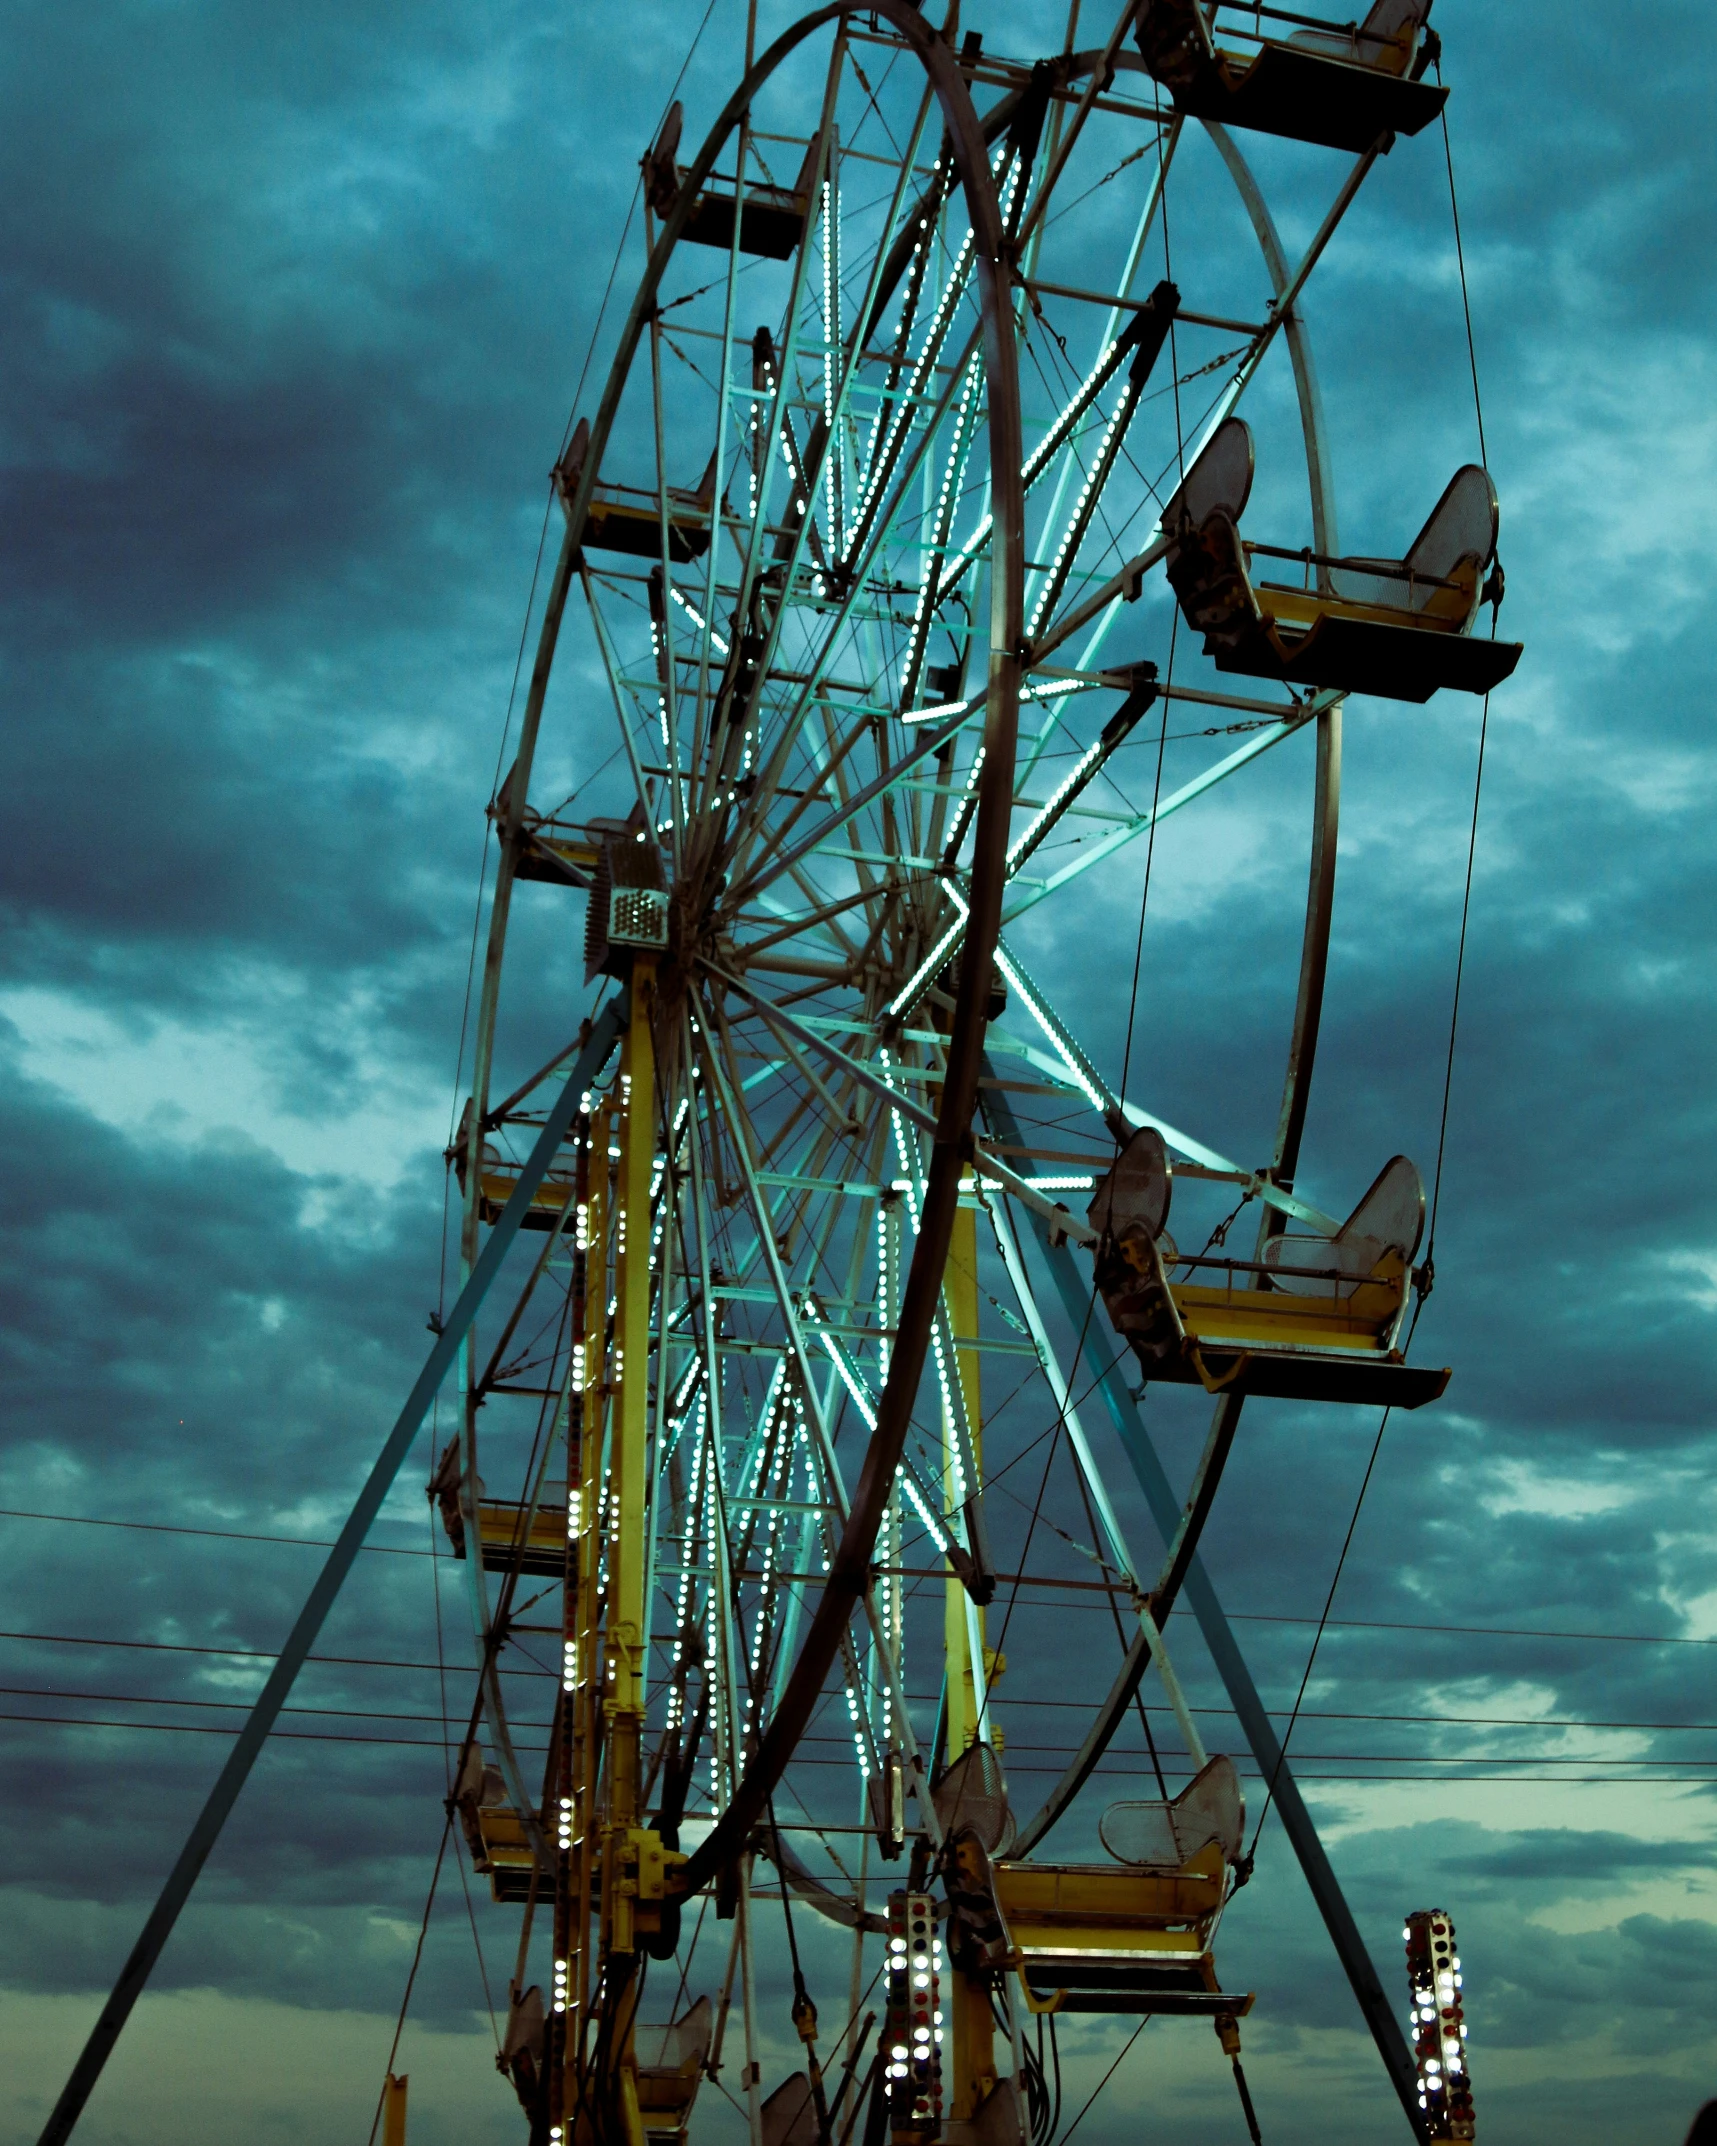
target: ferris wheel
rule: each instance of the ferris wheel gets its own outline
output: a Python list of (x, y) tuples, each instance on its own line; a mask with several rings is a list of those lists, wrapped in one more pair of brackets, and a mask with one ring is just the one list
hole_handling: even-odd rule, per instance
[[(1521, 654), (1498, 636), (1497, 499), (1484, 469), (1427, 470), (1392, 557), (1345, 556), (1302, 294), (1377, 158), (1440, 118), (1427, 0), (1381, 0), (1358, 26), (1205, 0), (1128, 4), (1098, 42), (1016, 60), (898, 0), (834, 1), (757, 53), (699, 144), (675, 102), (643, 157), (644, 264), (600, 398), (576, 413), (553, 474), (561, 536), (515, 756), (491, 808), (499, 840), (469, 1104), (454, 1148), (468, 1273), (503, 1216), (524, 1227), (462, 1355), (463, 1419), (432, 1483), (466, 1578), (483, 1696), (455, 1799), (474, 1859), (527, 1920), (504, 2055), (538, 2146), (687, 2137), (701, 2080), (736, 2079), (754, 2146), (930, 2141), (1051, 2146), (1058, 2018), (1209, 2020), (1257, 2137), (1239, 2049), (1251, 1992), (1216, 1968), (1217, 1923), (1250, 1866), (1238, 1756), (1208, 1750), (1164, 1639), (1171, 1608), (1190, 1601), (1316, 1891), (1409, 2119), (1426, 2137), (1472, 2135), (1459, 2031), (1403, 2039), (1328, 1872), (1197, 1554), (1248, 1400), (1415, 1409), (1450, 1375), (1408, 1360), (1426, 1197), (1410, 1159), (1352, 1155), (1358, 1202), (1325, 1207), (1299, 1171), (1330, 949), (1345, 695), (1486, 694)], [(1159, 828), (1177, 819), (1221, 858), (1227, 799), (1291, 763), (1303, 792), (1306, 905), (1258, 999), (1283, 1011), (1279, 1050), (1247, 1076), (1277, 1131), (1261, 1156), (1238, 1126), (1160, 1116), (1150, 1040), (1057, 974), (1058, 943), (1131, 1006), (1178, 962), (1172, 917), (1143, 945), (1138, 889)], [(1255, 137), (1287, 138), (1326, 175), (1327, 213), (1296, 257), (1252, 168)], [(1139, 1408), (1162, 1385), (1208, 1397), (1209, 1431), (1188, 1488), (1172, 1491)], [(758, 1961), (791, 1962), (793, 2065), (768, 2076)], [(850, 1932), (850, 1977), (813, 1989), (794, 1917)], [(555, 1696), (546, 1760), (519, 1727), (540, 1715), (545, 1665)]]

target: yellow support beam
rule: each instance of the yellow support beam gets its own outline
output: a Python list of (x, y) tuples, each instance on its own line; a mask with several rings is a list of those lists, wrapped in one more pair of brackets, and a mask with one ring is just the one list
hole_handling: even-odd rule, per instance
[[(993, 2016), (988, 1991), (953, 1969), (947, 1987), (949, 2081), (945, 2105), (950, 2123), (969, 2122), (996, 2083)], [(947, 1701), (947, 1763), (952, 1763), (980, 1739), (1000, 1744), (993, 1722), (980, 1716), (980, 1696), (973, 1676), (968, 1617), (975, 1614), (982, 1644), (984, 1611), (972, 1610), (963, 1583), (950, 1571), (945, 1583), (945, 1666)], [(944, 1300), (952, 1334), (975, 1338), (980, 1333), (976, 1209), (963, 1204), (957, 1209), (944, 1278)], [(977, 1347), (955, 1347), (955, 1359), (976, 1466), (982, 1470), (981, 1360)], [(945, 1480), (955, 1481), (957, 1428), (950, 1411), (944, 1421)]]
[(564, 2033), (560, 2110), (576, 2105), (579, 2062), (590, 1990), (591, 1924), (599, 1873), (594, 1781), (597, 1753), (600, 1516), (608, 1366), (606, 1353), (611, 1115), (606, 1103), (591, 1113), (580, 1162), (581, 1196), (575, 1231), (574, 1309), (582, 1361), (575, 1369), (567, 1438), (567, 1526), (573, 1566), (566, 1594), (561, 1686), (565, 1760), (558, 1841), (569, 1863), (558, 1906), (554, 2006)]
[(383, 2102), (383, 2146), (405, 2146), (406, 2136), (407, 2096), (409, 2075), (395, 2075), (389, 2072), (386, 2079)]

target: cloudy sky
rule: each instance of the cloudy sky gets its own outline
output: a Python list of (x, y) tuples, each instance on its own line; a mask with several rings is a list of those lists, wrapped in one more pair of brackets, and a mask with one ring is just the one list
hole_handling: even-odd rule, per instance
[[(623, 9), (139, 0), (92, 11), (18, 2), (0, 80), (0, 677), (7, 731), (0, 1005), (6, 1200), (0, 1641), (0, 2137), (32, 2140), (253, 1690), (425, 1348), (441, 1253), (442, 1178), (484, 823), (546, 500), (642, 149), (703, 15), (703, 0), (638, 0)], [(1717, 488), (1711, 61), (1702, 9), (1438, 0), (1484, 409), (1522, 670), (1492, 704), (1427, 1356), (1457, 1366), (1447, 1402), (1390, 1427), (1295, 1737), (1316, 1813), (1393, 1996), (1404, 1908), (1447, 1905), (1463, 1939), (1480, 2121), (1521, 2142), (1673, 2139), (1717, 2080), (1713, 1498), (1717, 1203), (1701, 1172), (1714, 1147), (1710, 673)], [(84, 2124), (91, 2143), (353, 2137), (367, 2129), (441, 1824), (437, 1574), (421, 1494), (424, 1441), (320, 1649)], [(1305, 1175), (1350, 1201), (1392, 1145), (1434, 1155), (1478, 735), (1478, 704), (1449, 695), (1420, 711), (1354, 704), (1331, 992)], [(1379, 547), (1416, 521), (1475, 438), (1440, 142), (1431, 134), (1382, 166), (1309, 292), (1348, 540)], [(1272, 1707), (1291, 1705), (1375, 1425), (1256, 1411), (1206, 1548)], [(1271, 1826), (1225, 1945), (1260, 2004), (1247, 2046), (1269, 2141), (1402, 2135), (1281, 1833)], [(1163, 842), (1147, 1026), (1164, 1114), (1232, 1072), (1264, 1025), (1248, 993), (1304, 862), (1267, 817), (1211, 878), (1194, 843)], [(402, 2055), (426, 2146), (519, 2136), (485, 2009), (509, 1973), (501, 1920), (444, 1886)], [(1153, 2027), (1083, 2128), (1090, 2139), (1233, 2139), (1239, 2118), (1206, 2044)], [(1091, 922), (1137, 914), (1140, 858), (1098, 882), (1083, 922), (1040, 916), (1028, 945), (1104, 1046), (1125, 1022), (1125, 985)], [(694, 135), (736, 78), (744, 9), (716, 0), (684, 86)], [(1022, 57), (1060, 43), (1061, 23), (1016, 0), (964, 18)], [(1195, 1698), (1220, 1702), (1189, 1627), (1181, 1646)]]

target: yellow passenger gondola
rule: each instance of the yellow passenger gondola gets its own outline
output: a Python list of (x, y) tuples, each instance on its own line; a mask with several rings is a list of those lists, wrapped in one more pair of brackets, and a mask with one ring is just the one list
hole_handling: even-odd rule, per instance
[[(792, 187), (747, 183), (738, 210), (738, 252), (779, 261), (790, 258), (800, 242), (809, 208), (816, 170), (816, 143), (807, 143), (801, 172)], [(656, 142), (645, 161), (646, 189), (652, 210), (663, 219), (671, 212), (686, 176), (675, 160), (683, 125), (683, 108), (677, 100), (670, 108)], [(729, 250), (733, 246), (737, 188), (705, 185), (696, 194), (681, 236), (684, 241)]]
[(1100, 1837), (1114, 1860), (1106, 1864), (1066, 1864), (988, 1855), (976, 1830), (964, 1827), (956, 1838), (950, 1891), (961, 1927), (955, 1945), (969, 1957), (977, 1944), (990, 1970), (1016, 1973), (1030, 2012), (1143, 2012), (1237, 2018), (1251, 2008), (1252, 1996), (1223, 1991), (1211, 1953), (1215, 1931), (1233, 1884), (1243, 1844), (1244, 1806), (1237, 1772), (1228, 1758), (1213, 1755), (1175, 1799), (1114, 1804), (1101, 1820)]
[[(1425, 30), (1431, 0), (1377, 0), (1362, 22), (1324, 25), (1302, 15), (1208, 0), (1146, 0), (1134, 32), (1147, 66), (1183, 112), (1202, 119), (1358, 153), (1400, 134), (1415, 135), (1437, 116), (1446, 98), (1446, 88), (1421, 79), (1434, 48)], [(1217, 30), (1244, 41), (1241, 49), (1217, 43)], [(1282, 24), (1287, 35), (1267, 34), (1261, 26)], [(1236, 19), (1219, 26), (1223, 11)]]
[(680, 2146), (686, 2137), (691, 2112), (712, 2046), (713, 2014), (708, 1996), (702, 1996), (680, 2017), (666, 2024), (640, 2024), (634, 2028), (633, 2039), (639, 2113), (645, 2137), (661, 2146)]

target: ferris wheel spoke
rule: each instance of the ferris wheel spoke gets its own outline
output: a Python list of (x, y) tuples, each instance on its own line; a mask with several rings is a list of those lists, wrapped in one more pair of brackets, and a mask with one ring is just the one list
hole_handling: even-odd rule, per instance
[(980, 1192), (979, 1199), (989, 1221), (1022, 1318), (1026, 1324), (1041, 1369), (1056, 1403), (1058, 1420), (1065, 1429), (1088, 1494), (1097, 1513), (1116, 1570), (1135, 1593), (1139, 1592), (1136, 1567), (1080, 1417), (1070, 1386), (1052, 1346), (1003, 1200)]
[[(1056, 521), (1065, 484), (1076, 470), (1075, 449), (1091, 411), (1129, 357), (1132, 347), (1124, 334), (1117, 334), (1118, 315), (1160, 202), (1166, 178), (1181, 137), (1182, 121), (1177, 113), (1166, 129), (1157, 166), (1152, 172), (1147, 195), (1097, 360), (1022, 464), (1022, 483), (1028, 495), (1059, 461), (1059, 474), (1049, 516), (1051, 526)], [(985, 512), (938, 580), (934, 597), (938, 606), (948, 599), (983, 552), (992, 530), (992, 517)], [(1040, 616), (1045, 607), (1039, 599), (1035, 609)], [(1150, 301), (1133, 301), (1136, 307)]]
[[(1004, 1202), (989, 1202), (990, 1218), (1021, 1310), (1032, 1330), (1046, 1374), (1112, 1548), (1131, 1589), (1140, 1627), (1109, 1695), (1095, 1717), (1080, 1749), (1032, 1821), (1023, 1830), (1015, 1852), (1023, 1852), (1043, 1838), (1068, 1807), (1109, 1745), (1149, 1663), (1157, 1669), (1196, 1771), (1204, 1765), (1204, 1751), (1173, 1668), (1162, 1629), (1190, 1564), (1239, 1422), (1242, 1403), (1237, 1396), (1219, 1396), (1208, 1437), (1178, 1524), (1170, 1540), (1157, 1585), (1147, 1594), (1142, 1590), (1068, 1395), (1068, 1381), (1054, 1355)], [(1008, 1138), (1019, 1132), (1004, 1092), (998, 1086), (986, 1107)]]
[[(761, 563), (775, 459), (787, 416), (788, 384), (794, 377), (804, 312), (803, 296), (810, 269), (811, 248), (807, 242), (811, 209), (807, 206), (807, 230), (796, 250), (784, 320), (783, 344), (776, 368), (765, 441), (759, 457), (755, 509), (747, 539), (734, 613), (736, 642), (744, 635)], [(836, 97), (847, 54), (844, 32), (833, 40), (816, 134), (809, 201), (813, 204), (827, 183)], [(713, 620), (715, 599), (715, 546), (712, 542), (706, 613)], [(714, 732), (721, 712), (718, 706), (711, 716), (710, 776), (718, 771)], [(724, 380), (732, 351), (731, 320), (723, 334), (722, 363)], [(737, 727), (741, 728), (755, 717), (749, 705), (740, 711)], [(735, 216), (734, 248), (737, 253), (740, 220)]]
[[(1076, 858), (1043, 879), (1034, 882), (1012, 879), (1002, 918), (1004, 928), (1149, 830), (1203, 795), (1285, 739), (1298, 733), (1316, 716), (1340, 702), (1344, 695), (1331, 689), (1296, 707), (1291, 716), (1257, 733), (1244, 744), (1143, 813), (1129, 816)], [(966, 927), (960, 918), (937, 949), (937, 964), (955, 957)], [(929, 981), (926, 964), (894, 1003), (900, 1011)]]
[(753, 985), (707, 958), (701, 963), (714, 979), (759, 1007), (770, 1004), (770, 1025), (784, 1030), (801, 1044), (806, 1044), (843, 1070), (854, 1082), (894, 1108), (902, 1110), (927, 1130), (935, 1130), (936, 1117), (913, 1099), (903, 1095), (881, 1073), (856, 1060), (781, 1007), (778, 1002), (766, 1002)]
[[(711, 504), (712, 536), (708, 546), (701, 620), (696, 621), (699, 640), (696, 669), (697, 695), (693, 734), (693, 765), (695, 769), (697, 742), (703, 735), (709, 714), (708, 697), (712, 647), (717, 638), (714, 621), (721, 546), (716, 532), (725, 516), (723, 476), (726, 466), (726, 435), (732, 412), (731, 386), (743, 214), (741, 205), (750, 121), (749, 112), (741, 120), (736, 166), (736, 204), (729, 250), (720, 347), (720, 391), (717, 402), (717, 424), (714, 460), (715, 480)], [(762, 518), (765, 501), (760, 485), (754, 495), (754, 533)], [(838, 71), (842, 42), (837, 39), (835, 67)], [(734, 617), (744, 618), (744, 595)], [(664, 565), (664, 582), (668, 580), (668, 567)]]
[[(876, 538), (884, 532), (880, 523), (884, 491), (894, 478), (904, 444), (940, 363), (941, 353), (966, 296), (975, 265), (974, 234), (966, 230), (915, 356), (903, 392), (882, 404), (886, 413), (874, 446), (860, 474), (861, 490), (850, 555), (842, 560), (843, 570), (856, 578), (863, 572), (858, 561), (873, 554)], [(938, 420), (949, 403), (955, 382), (963, 377), (971, 355), (969, 348), (955, 365), (937, 403)]]
[(845, 508), (843, 460), (840, 429), (835, 416), (836, 375), (833, 359), (842, 342), (841, 299), (841, 189), (837, 140), (823, 183), (823, 279), (821, 308), (824, 351), (823, 372), (825, 447), (821, 461), (831, 553), (836, 560), (842, 555)]
[[(1322, 458), (1322, 427), (1303, 324), (1294, 309), (1299, 296), (1379, 152), (1374, 147), (1358, 159), (1297, 266), (1290, 271), (1272, 218), (1247, 164), (1220, 123), (1209, 122), (1205, 127), (1229, 168), (1255, 227), (1275, 290), (1270, 315), (1253, 336), (1232, 379), (1218, 397), (1184, 460), (1190, 468), (1220, 425), (1233, 414), (1281, 329), (1287, 331), (1305, 417), (1313, 487), (1314, 540), (1321, 551), (1337, 549), (1333, 506)], [(1141, 551), (1098, 591), (1081, 599), (1071, 611), (1035, 639), (1032, 653), (1038, 662), (1094, 620), (1097, 629), (1081, 660), (1082, 668), (1093, 661), (1121, 602), (1136, 596), (1143, 573), (1160, 561), (1170, 547), (1158, 520)], [(1039, 602), (1034, 618), (1047, 608)]]
[[(932, 414), (895, 479), (886, 506), (872, 515), (845, 568), (850, 580), (832, 618), (814, 638), (814, 649), (805, 666), (805, 682), (797, 688), (780, 727), (780, 739), (760, 767), (758, 789), (772, 788), (778, 781), (807, 705), (826, 678), (867, 587), (878, 557), (892, 537), (897, 519), (904, 510), (924, 460), (952, 404), (964, 368), (983, 340), (981, 320), (970, 332), (960, 356)], [(753, 693), (760, 690), (777, 645), (780, 625), (789, 608), (784, 602), (772, 621)], [(730, 852), (728, 862), (730, 872), (738, 859)]]
[[(904, 1453), (897, 1474), (898, 1490), (915, 1511), (936, 1553), (947, 1559), (962, 1582), (969, 1608), (972, 1604), (971, 1589), (979, 1574), (973, 1552), (968, 1515), (960, 1509), (961, 1482), (944, 1474), (939, 1491)], [(819, 1337), (868, 1428), (875, 1431), (878, 1397), (839, 1336), (824, 1326)], [(981, 1637), (974, 1620), (966, 1618), (969, 1667), (978, 1693), (984, 1691), (986, 1678)], [(873, 1616), (880, 1632), (881, 1619)]]
[(811, 897), (813, 906), (804, 912), (790, 913), (766, 905), (762, 919), (748, 919), (743, 912), (735, 920), (737, 927), (752, 921), (766, 922), (772, 926), (761, 938), (737, 941), (737, 950), (743, 966), (784, 941), (817, 931), (834, 918), (862, 906), (875, 905), (888, 899), (886, 890), (873, 882), (868, 882), (843, 895), (825, 899), (820, 889)]
[[(1086, 429), (1085, 417), (1127, 354), (1121, 346), (1121, 322), (1126, 311), (1140, 311), (1153, 301), (1132, 299), (1129, 293), (1158, 211), (1184, 128), (1179, 113), (1158, 133), (1156, 161), (1150, 171), (1145, 197), (1100, 338), (1100, 357), (1069, 404), (1055, 419), (1024, 466), (1028, 489), (1053, 461), (1057, 462), (1056, 482), (1045, 522), (1049, 528), (1058, 524), (1067, 487), (1078, 476), (1077, 446)], [(1028, 580), (1027, 594), (1028, 612), (1045, 610)], [(1045, 287), (1035, 279), (1027, 282), (1028, 294), (1035, 306)]]
[(1122, 703), (1042, 807), (1010, 845), (1005, 864), (1010, 879), (1017, 883), (1023, 868), (1103, 772), (1115, 753), (1126, 743), (1137, 724), (1160, 696), (1155, 663), (1133, 666), (1129, 675), (1111, 681), (1126, 688)]
[[(916, 1760), (917, 1755), (895, 1647), (870, 1592), (863, 1602), (871, 1632), (874, 1660), (881, 1667), (897, 1742)], [(862, 1699), (863, 1682), (850, 1634), (842, 1635), (843, 1687), (855, 1733), (861, 1776), (874, 1775), (877, 1769), (875, 1733)], [(773, 1678), (771, 1712), (779, 1704), (796, 1644), (803, 1603), (803, 1581), (787, 1582), (787, 1605)], [(825, 1571), (833, 1552), (829, 1523), (839, 1509), (825, 1502), (820, 1511), (806, 1514), (801, 1532), (800, 1571), (804, 1570), (814, 1543), (822, 1548)], [(817, 1473), (808, 1444), (806, 1458), (811, 1474)], [(826, 1399), (823, 1404), (825, 1415), (832, 1404)]]
[[(807, 451), (801, 470), (804, 506), (786, 553), (777, 560), (783, 594), (768, 625), (755, 678), (741, 719), (754, 722), (761, 687), (777, 657), (783, 625), (791, 610), (802, 550), (814, 524), (812, 505), (820, 464), (834, 445), (838, 452), (839, 431), (863, 354), (863, 329), (868, 314), (861, 308), (843, 363), (839, 383), (827, 398), (815, 453)], [(853, 557), (842, 561), (842, 574), (851, 577), (851, 589), (826, 646), (832, 646), (864, 585), (875, 552), (888, 530), (882, 529), (859, 561), (864, 535), (854, 538)], [(785, 383), (790, 369), (783, 354), (772, 409), (785, 422)], [(758, 510), (753, 527), (754, 543), (765, 522), (765, 485), (760, 479)], [(750, 558), (736, 616), (743, 617), (755, 568)], [(798, 285), (789, 313), (789, 345), (798, 329)], [(796, 726), (808, 695), (802, 695), (784, 727), (789, 737)], [(871, 287), (874, 295), (881, 273), (885, 250), (878, 246)], [(897, 216), (903, 189), (898, 187), (889, 215)], [(813, 683), (827, 666), (826, 659), (813, 673)], [(929, 106), (927, 102), (918, 122), (920, 130)], [(830, 348), (824, 365), (834, 356)]]
[(1103, 88), (1112, 80), (1121, 47), (1137, 11), (1131, 4), (1123, 7), (1095, 65), (1091, 68), (1086, 84), (1060, 142), (1045, 171), (1035, 197), (1015, 233), (1014, 244), (1022, 250), (1033, 237)]
[[(1102, 499), (1157, 360), (1168, 337), (1180, 296), (1172, 284), (1164, 281), (1134, 313), (1131, 324), (1115, 344), (1117, 355), (1130, 359), (1121, 392), (1103, 428), (1091, 470), (1084, 471), (1078, 458), (1079, 433), (1069, 438), (1062, 474), (1078, 473), (1079, 492), (1028, 614), (1027, 637), (1031, 642), (1059, 600), (1090, 528), (1100, 512)], [(1057, 504), (1052, 502), (1047, 526), (1053, 531), (1057, 523)]]

